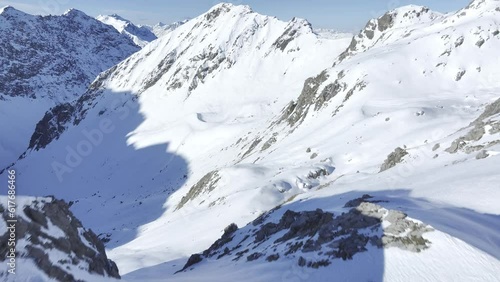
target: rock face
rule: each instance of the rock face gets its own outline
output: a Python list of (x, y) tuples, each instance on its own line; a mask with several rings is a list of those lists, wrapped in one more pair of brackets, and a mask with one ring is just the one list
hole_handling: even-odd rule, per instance
[(343, 97), (342, 100), (333, 113), (333, 116), (337, 114), (345, 105), (348, 100), (356, 93), (362, 91), (367, 85), (367, 83), (359, 77), (355, 83), (350, 84), (344, 81), (345, 75), (345, 70), (338, 72), (335, 81), (328, 83), (330, 76), (326, 70), (314, 77), (308, 78), (305, 82), (301, 93), (296, 100), (291, 102), (282, 110), (282, 114), (277, 121), (277, 123), (283, 123), (285, 120), (289, 126), (293, 128), (301, 124), (308, 115), (310, 110), (319, 111), (326, 107), (331, 100), (339, 95)]
[(468, 154), (477, 152), (483, 150), (477, 156), (478, 159), (486, 158), (488, 156), (484, 151), (483, 149), (487, 149), (495, 145), (500, 143), (500, 139), (496, 140), (496, 137), (488, 139), (490, 140), (481, 141), (485, 135), (496, 136), (500, 133), (500, 122), (498, 119), (500, 116), (500, 99), (498, 99), (487, 106), (478, 118), (471, 122), (468, 127), (463, 130), (462, 136), (458, 137), (457, 139), (453, 140), (451, 144), (445, 151), (452, 154), (462, 151)]
[(95, 98), (103, 92), (97, 91), (92, 91), (92, 90), (82, 95), (79, 99), (72, 103), (64, 103), (56, 106), (47, 111), (42, 119), (38, 122), (32, 135), (29, 143), (28, 150), (39, 150), (44, 148), (53, 141), (58, 139), (70, 124), (77, 125), (84, 118), (87, 111), (86, 106), (91, 105)]
[[(391, 37), (391, 30), (404, 29), (409, 26), (432, 21), (440, 17), (441, 15), (432, 11), (426, 7), (413, 5), (409, 5), (388, 12), (379, 18), (370, 20), (357, 36), (353, 37), (351, 44), (339, 57), (339, 62), (358, 53), (363, 52), (378, 44), (382, 44), (383, 42)], [(404, 31), (403, 33), (412, 32), (410, 31)]]
[(220, 175), (219, 177), (218, 171), (213, 171), (208, 173), (203, 177), (194, 185), (191, 188), (187, 194), (182, 198), (180, 202), (177, 206), (177, 210), (181, 208), (188, 202), (194, 199), (203, 193), (208, 193), (213, 190), (216, 186), (218, 181), (220, 180)]
[(382, 172), (396, 166), (399, 163), (403, 160), (404, 156), (408, 155), (407, 151), (399, 147), (395, 149), (395, 151), (388, 155), (387, 159), (385, 160), (380, 169), (380, 172)]
[(257, 218), (253, 223), (241, 229), (237, 229), (236, 225), (232, 224), (225, 229), (223, 236), (202, 253), (192, 255), (181, 271), (193, 268), (195, 264), (200, 263), (205, 259), (230, 259), (235, 262), (245, 257), (247, 262), (262, 259), (272, 262), (284, 257), (292, 257), (299, 256), (298, 266), (312, 268), (327, 267), (334, 259), (351, 260), (358, 253), (367, 251), (368, 244), (379, 248), (397, 247), (406, 251), (419, 252), (429, 248), (431, 242), (423, 238), (423, 234), (433, 230), (427, 226), (409, 219), (406, 214), (399, 211), (385, 209), (374, 201), (369, 201), (372, 197), (365, 194), (363, 197), (349, 201), (345, 206), (350, 210), (336, 216), (332, 213), (320, 210), (296, 212), (289, 210), (285, 211), (278, 222), (266, 221), (277, 209), (271, 211)]
[[(65, 202), (51, 198), (18, 198), (18, 203), (23, 202), (17, 206), (16, 222), (18, 268), (22, 268), (24, 263), (28, 260), (33, 262), (46, 276), (59, 281), (81, 281), (83, 277), (91, 278), (99, 276), (120, 279), (118, 268), (115, 263), (107, 258), (103, 244), (93, 231), (84, 228), (79, 220), (74, 216)], [(7, 253), (7, 240), (9, 234), (6, 230), (0, 230), (0, 252)], [(5, 207), (0, 204), (0, 210), (4, 227), (8, 219), (13, 219)], [(7, 202), (7, 197), (1, 197), (3, 203)], [(0, 273), (0, 277), (5, 276), (7, 273)], [(6, 257), (2, 256), (0, 261), (4, 261)]]

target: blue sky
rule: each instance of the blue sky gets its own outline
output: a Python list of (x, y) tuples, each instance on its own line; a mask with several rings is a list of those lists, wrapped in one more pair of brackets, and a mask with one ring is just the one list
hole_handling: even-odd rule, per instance
[[(226, 2), (249, 5), (258, 13), (275, 16), (283, 20), (288, 20), (295, 16), (308, 19), (316, 28), (332, 28), (344, 31), (357, 31), (370, 19), (379, 16), (388, 10), (401, 6), (410, 4), (423, 5), (427, 6), (434, 10), (442, 12), (450, 12), (466, 6), (471, 0), (236, 0)], [(60, 14), (70, 8), (77, 8), (92, 16), (116, 13), (139, 24), (153, 24), (160, 21), (168, 23), (194, 17), (204, 12), (214, 5), (220, 2), (216, 0), (78, 0), (0, 0), (0, 6), (11, 5), (26, 12), (34, 14)]]

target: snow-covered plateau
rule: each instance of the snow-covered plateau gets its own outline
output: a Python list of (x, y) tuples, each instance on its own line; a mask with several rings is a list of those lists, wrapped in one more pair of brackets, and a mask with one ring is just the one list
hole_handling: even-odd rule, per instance
[[(400, 7), (372, 20), (356, 35), (314, 29), (306, 20), (295, 18), (287, 22), (257, 13), (247, 6), (220, 3), (203, 14), (166, 31), (134, 53), (103, 72), (85, 86), (79, 84), (77, 97), (45, 109), (38, 121), (17, 139), (22, 148), (13, 164), (0, 162), (0, 184), (8, 181), (9, 170), (15, 169), (18, 200), (17, 218), (31, 231), (19, 239), (19, 276), (8, 275), (5, 262), (0, 268), (0, 278), (9, 281), (102, 281), (222, 281), (500, 281), (500, 0), (474, 0), (465, 8), (445, 15), (417, 5)], [(8, 211), (1, 196), (4, 221), (0, 220), (0, 251), (5, 249)], [(18, 97), (0, 87), (1, 114)], [(129, 33), (108, 32), (131, 44)]]

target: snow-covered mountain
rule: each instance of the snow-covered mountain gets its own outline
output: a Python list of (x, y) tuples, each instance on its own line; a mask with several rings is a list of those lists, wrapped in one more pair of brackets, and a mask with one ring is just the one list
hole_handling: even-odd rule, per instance
[(57, 104), (71, 101), (79, 97), (98, 74), (121, 61), (139, 49), (130, 39), (120, 34), (114, 29), (92, 18), (77, 10), (70, 10), (60, 16), (32, 16), (8, 6), (0, 9), (0, 128), (4, 133), (0, 142), (0, 169), (15, 161), (26, 148), (36, 124), (43, 116), (46, 111)]
[(476, 0), (462, 10), (444, 15), (416, 6), (401, 7), (373, 20), (356, 36), (333, 38), (316, 33), (307, 21), (295, 18), (288, 22), (255, 13), (248, 7), (222, 3), (177, 28), (97, 77), (80, 99), (47, 112), (34, 131), (24, 158), (15, 163), (26, 194), (36, 196), (50, 194), (75, 202), (71, 208), (84, 224), (98, 230), (125, 281), (265, 281), (288, 280), (329, 281), (334, 277), (341, 281), (460, 281), (471, 277), (480, 281), (497, 281), (500, 274), (500, 210), (497, 203), (500, 161), (500, 87), (497, 51), (500, 47), (500, 0)]
[(143, 47), (150, 42), (158, 38), (152, 30), (145, 26), (138, 26), (134, 24), (128, 20), (123, 18), (116, 14), (111, 15), (100, 15), (95, 18), (105, 24), (113, 26), (116, 30), (132, 39), (137, 46)]
[(336, 31), (337, 30), (318, 28), (320, 29), (314, 29), (314, 32), (323, 37), (332, 39), (341, 38), (348, 36), (349, 37), (353, 35), (348, 33)]
[(177, 22), (176, 22), (169, 24), (167, 24), (160, 22), (152, 26), (148, 25), (141, 26), (148, 29), (159, 38), (163, 36), (167, 33), (171, 31), (185, 23), (190, 20), (185, 20)]

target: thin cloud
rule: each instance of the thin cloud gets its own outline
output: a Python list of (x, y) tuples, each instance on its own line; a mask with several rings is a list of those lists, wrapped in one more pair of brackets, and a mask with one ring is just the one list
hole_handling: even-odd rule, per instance
[(23, 12), (35, 15), (46, 15), (51, 14), (55, 15), (64, 13), (66, 9), (63, 5), (56, 1), (39, 1), (38, 0), (39, 4), (33, 4), (25, 3), (17, 1), (12, 1), (0, 0), (0, 7), (7, 6), (9, 5), (15, 8), (15, 9), (23, 11)]

